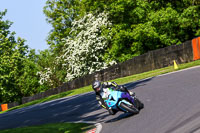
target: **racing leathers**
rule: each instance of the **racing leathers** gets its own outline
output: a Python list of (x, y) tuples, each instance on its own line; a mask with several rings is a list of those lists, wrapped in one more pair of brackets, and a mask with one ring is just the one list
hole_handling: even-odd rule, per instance
[(118, 90), (122, 92), (121, 97), (127, 99), (131, 102), (134, 103), (134, 99), (131, 97), (130, 93), (132, 94), (132, 92), (130, 92), (123, 86), (120, 86), (118, 85), (114, 82), (104, 82), (103, 84), (102, 82), (101, 91), (97, 93), (96, 94), (96, 100), (99, 102), (100, 106), (108, 110), (109, 112), (109, 114), (113, 115), (117, 113), (117, 112), (118, 111), (108, 107), (107, 104), (103, 101), (106, 99), (107, 99), (110, 93), (110, 89)]

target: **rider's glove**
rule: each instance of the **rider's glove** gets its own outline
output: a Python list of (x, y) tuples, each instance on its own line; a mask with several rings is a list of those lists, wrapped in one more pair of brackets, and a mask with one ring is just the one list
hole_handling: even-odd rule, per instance
[(116, 87), (119, 85), (115, 82), (112, 82), (112, 85)]
[(117, 87), (119, 85), (115, 82), (104, 82), (104, 85), (107, 86), (112, 86)]

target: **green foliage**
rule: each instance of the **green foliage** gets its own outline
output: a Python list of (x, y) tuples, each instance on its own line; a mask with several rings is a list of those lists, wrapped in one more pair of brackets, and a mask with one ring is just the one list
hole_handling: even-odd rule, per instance
[(30, 96), (43, 91), (47, 90), (47, 86), (41, 86), (39, 83), (39, 76), (37, 74), (38, 71), (40, 70), (39, 67), (38, 63), (37, 63), (39, 59), (38, 55), (35, 54), (35, 50), (34, 49), (29, 51), (28, 56), (24, 59), (22, 71), (23, 71), (22, 75), (19, 76), (17, 82), (18, 87), (21, 89), (22, 96)]
[(178, 32), (179, 36), (183, 36), (184, 37), (181, 41), (187, 40), (193, 38), (195, 36), (200, 36), (200, 16), (199, 12), (200, 10), (200, 6), (191, 6), (189, 7), (185, 9), (184, 9), (182, 13), (178, 19), (180, 26), (180, 31)]
[[(38, 54), (38, 59), (37, 63), (39, 68), (39, 72), (38, 70), (37, 74), (40, 78), (39, 82), (41, 85), (42, 86), (47, 87), (45, 90), (45, 88), (40, 91), (44, 91), (49, 88), (54, 88), (59, 86), (62, 85), (65, 80), (66, 74), (66, 70), (64, 70), (62, 66), (63, 62), (63, 60), (59, 60), (59, 62), (56, 61), (56, 55), (54, 54), (52, 54), (51, 50), (46, 49), (46, 50), (40, 52), (39, 56)], [(49, 80), (48, 81), (48, 82), (45, 81)]]
[(4, 12), (0, 12), (0, 66), (0, 102), (9, 102), (18, 101), (20, 102), (22, 97), (27, 96), (29, 96), (39, 92), (45, 88), (45, 86), (41, 86), (38, 82), (40, 77), (35, 74), (39, 71), (39, 69), (37, 63), (37, 54), (36, 56), (34, 49), (29, 52), (27, 44), (26, 46), (25, 44), (25, 40), (20, 38), (20, 37), (16, 40), (14, 34), (15, 36), (15, 33), (10, 31), (9, 29), (12, 23), (13, 22), (7, 21), (3, 21), (3, 16), (5, 16), (6, 12), (5, 10)]
[(2, 20), (4, 15), (6, 14), (6, 11), (0, 13), (0, 59), (0, 101), (13, 101), (18, 99), (18, 94), (20, 94), (21, 93), (19, 88), (15, 85), (17, 84), (16, 82), (18, 75), (19, 77), (22, 72), (22, 69), (24, 57), (26, 53), (26, 48), (27, 48), (24, 44), (24, 40), (20, 38), (16, 41), (14, 37), (15, 32), (10, 33), (9, 29), (12, 23), (8, 21), (4, 21)]
[(55, 51), (54, 53), (58, 54), (58, 56), (60, 51), (61, 51), (63, 45), (62, 39), (69, 35), (69, 33), (71, 30), (71, 22), (77, 17), (79, 9), (79, 5), (80, 1), (78, 0), (48, 0), (46, 1), (46, 5), (44, 8), (44, 13), (47, 17), (47, 22), (51, 24), (53, 28), (50, 32), (48, 37), (47, 41), (53, 51)]
[[(76, 21), (72, 21), (71, 33), (71, 37), (68, 36), (65, 40), (65, 44), (60, 54), (62, 56), (53, 57), (50, 53), (50, 51), (43, 52), (50, 60), (48, 61), (49, 65), (45, 65), (47, 66), (41, 71), (37, 73), (40, 77), (40, 84), (44, 84), (49, 85), (52, 87), (56, 87), (60, 85), (65, 81), (66, 82), (82, 76), (84, 75), (93, 73), (95, 71), (100, 70), (109, 66), (116, 62), (109, 60), (105, 62), (103, 58), (103, 53), (108, 44), (107, 38), (101, 36), (102, 28), (107, 29), (106, 28), (111, 26), (110, 22), (107, 20), (108, 16), (106, 13), (102, 13), (97, 16), (90, 14), (85, 15), (84, 17)], [(104, 31), (105, 34), (109, 34), (107, 30)]]
[(83, 0), (82, 2), (86, 11), (95, 13), (96, 10), (100, 12), (106, 10), (110, 15), (110, 19), (113, 24), (112, 32), (111, 34), (113, 35), (110, 46), (107, 50), (107, 52), (105, 55), (105, 59), (108, 55), (112, 56), (112, 59), (122, 62), (126, 60), (152, 50), (165, 47), (171, 45), (179, 44), (185, 41), (193, 38), (200, 35), (199, 28), (200, 25), (199, 20), (199, 16), (198, 12), (200, 11), (198, 3), (196, 1), (186, 0), (177, 1), (171, 0), (109, 0), (111, 1), (103, 0)]
[(200, 9), (198, 1), (194, 0), (182, 0), (178, 1), (170, 0), (84, 0), (80, 1), (74, 0), (48, 0), (44, 11), (49, 21), (53, 27), (53, 32), (49, 35), (55, 38), (48, 39), (51, 44), (56, 41), (55, 46), (62, 48), (63, 44), (61, 40), (67, 36), (74, 36), (69, 33), (72, 27), (71, 22), (76, 19), (81, 17), (89, 12), (94, 14), (98, 14), (104, 11), (109, 12), (109, 19), (113, 24), (111, 35), (112, 35), (109, 46), (105, 51), (106, 51), (104, 58), (108, 58), (112, 57), (111, 60), (115, 60), (119, 62), (122, 62), (135, 56), (137, 56), (146, 52), (171, 45), (180, 44), (185, 41), (193, 38), (200, 35), (200, 31), (199, 14)]

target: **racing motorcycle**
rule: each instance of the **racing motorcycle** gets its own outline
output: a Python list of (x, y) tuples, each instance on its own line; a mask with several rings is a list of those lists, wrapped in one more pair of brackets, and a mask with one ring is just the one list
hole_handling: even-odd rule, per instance
[(134, 95), (131, 97), (134, 98), (134, 104), (133, 104), (126, 99), (121, 98), (121, 93), (123, 92), (116, 90), (110, 89), (111, 91), (110, 90), (110, 95), (108, 97), (105, 101), (105, 102), (109, 108), (111, 108), (118, 111), (128, 112), (134, 114), (138, 114), (141, 109), (144, 108), (144, 104)]

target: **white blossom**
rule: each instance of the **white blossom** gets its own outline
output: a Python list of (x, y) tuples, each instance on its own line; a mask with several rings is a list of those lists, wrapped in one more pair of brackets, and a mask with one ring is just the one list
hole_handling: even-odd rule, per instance
[(50, 80), (52, 79), (50, 77), (52, 73), (52, 72), (50, 68), (44, 68), (46, 69), (42, 72), (37, 72), (37, 75), (41, 76), (40, 77), (39, 83), (42, 85), (43, 84), (48, 81), (50, 83), (54, 82)]
[[(116, 63), (115, 61), (108, 61), (103, 59), (103, 55), (107, 47), (108, 43), (108, 41), (106, 37), (101, 35), (102, 30), (102, 26), (103, 26), (110, 30), (111, 30), (112, 23), (108, 21), (108, 14), (104, 12), (96, 16), (92, 14), (88, 14), (86, 15), (81, 19), (72, 22), (72, 26), (70, 34), (76, 35), (72, 37), (69, 36), (62, 40), (65, 42), (65, 43), (62, 54), (61, 56), (56, 58), (58, 63), (61, 60), (65, 62), (62, 65), (63, 69), (65, 69), (67, 73), (65, 80), (68, 81), (81, 76), (88, 74), (107, 68), (107, 67)], [(40, 82), (42, 83), (48, 80), (50, 80), (49, 78), (51, 74), (51, 73), (50, 69), (48, 71), (44, 73), (40, 72), (40, 74), (39, 74), (41, 78)], [(112, 37), (107, 37), (110, 38)]]

